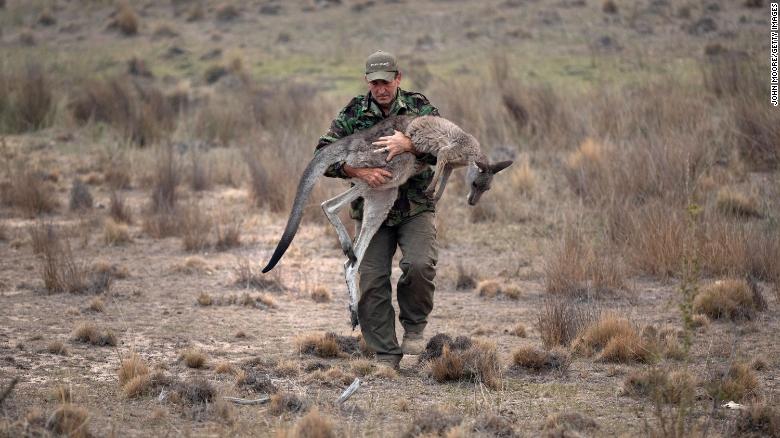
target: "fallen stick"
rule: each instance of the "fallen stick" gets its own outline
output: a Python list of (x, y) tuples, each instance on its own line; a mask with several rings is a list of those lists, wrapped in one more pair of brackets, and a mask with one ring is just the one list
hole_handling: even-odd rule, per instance
[(6, 389), (4, 389), (0, 395), (0, 406), (10, 394), (13, 389), (18, 382), (18, 378), (14, 377), (11, 381), (9, 385)]
[(360, 386), (361, 382), (360, 382), (359, 378), (355, 378), (351, 385), (344, 391), (336, 401), (339, 404), (343, 404), (348, 399), (357, 391)]
[(265, 397), (258, 399), (244, 399), (232, 397), (222, 397), (226, 400), (240, 405), (260, 405), (268, 403), (270, 401), (270, 397)]

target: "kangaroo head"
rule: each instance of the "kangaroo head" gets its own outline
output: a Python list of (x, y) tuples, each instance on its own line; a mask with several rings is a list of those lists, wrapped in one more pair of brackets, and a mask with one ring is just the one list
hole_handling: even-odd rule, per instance
[(482, 194), (490, 189), (494, 175), (511, 165), (514, 161), (508, 160), (492, 164), (480, 161), (476, 161), (476, 171), (471, 171), (472, 169), (467, 173), (467, 180), (469, 184), (470, 190), (468, 197), (468, 204), (473, 206), (477, 204)]

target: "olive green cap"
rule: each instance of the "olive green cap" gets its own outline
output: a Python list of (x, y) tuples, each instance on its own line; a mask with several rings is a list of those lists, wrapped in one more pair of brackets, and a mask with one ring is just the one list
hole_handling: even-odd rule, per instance
[(389, 82), (393, 81), (398, 70), (395, 56), (388, 52), (380, 51), (370, 54), (366, 61), (366, 77), (367, 81), (382, 80)]

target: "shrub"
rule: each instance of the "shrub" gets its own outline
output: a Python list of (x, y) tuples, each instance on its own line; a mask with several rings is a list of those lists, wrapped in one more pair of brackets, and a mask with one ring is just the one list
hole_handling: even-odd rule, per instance
[(752, 319), (764, 300), (757, 288), (751, 288), (747, 281), (740, 279), (724, 279), (704, 286), (693, 300), (693, 312), (701, 313), (713, 319), (728, 318), (733, 320)]
[(42, 174), (28, 169), (21, 169), (21, 168), (11, 173), (10, 184), (6, 186), (0, 186), (0, 198), (3, 204), (18, 208), (31, 218), (46, 213), (52, 213), (58, 208), (59, 204), (55, 195), (56, 192), (50, 182), (45, 180)]

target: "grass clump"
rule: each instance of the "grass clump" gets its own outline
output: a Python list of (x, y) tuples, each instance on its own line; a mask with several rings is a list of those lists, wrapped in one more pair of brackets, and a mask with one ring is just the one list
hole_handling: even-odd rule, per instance
[(69, 403), (62, 404), (50, 415), (45, 424), (45, 428), (49, 431), (57, 435), (67, 436), (73, 438), (85, 438), (90, 436), (88, 429), (89, 413), (85, 408), (73, 405)]
[(545, 437), (585, 436), (591, 436), (599, 429), (599, 425), (590, 417), (577, 411), (571, 411), (553, 414), (548, 416), (542, 427)]
[(117, 339), (115, 334), (110, 330), (103, 331), (101, 332), (94, 323), (86, 322), (81, 322), (74, 330), (71, 335), (71, 337), (75, 342), (87, 343), (98, 346), (117, 346)]
[(727, 188), (722, 188), (717, 192), (716, 206), (719, 211), (726, 215), (742, 218), (758, 218), (762, 217), (758, 200), (754, 197), (746, 195), (736, 190)]
[(764, 299), (757, 287), (753, 287), (744, 279), (725, 279), (714, 282), (703, 287), (693, 300), (693, 309), (695, 313), (703, 314), (713, 319), (722, 319), (741, 320), (754, 318), (756, 311), (762, 310), (765, 305)]
[(720, 373), (709, 381), (706, 386), (710, 395), (718, 400), (739, 402), (746, 399), (754, 398), (757, 396), (758, 384), (758, 379), (748, 363), (736, 362), (730, 366), (726, 372)]
[(603, 316), (596, 322), (588, 326), (572, 345), (573, 351), (586, 356), (592, 356), (598, 352), (598, 360), (623, 363), (638, 362), (646, 363), (652, 361), (657, 355), (657, 347), (655, 342), (642, 338), (634, 325), (627, 319), (608, 314)]
[(512, 363), (517, 367), (535, 372), (543, 372), (552, 371), (565, 372), (568, 368), (571, 362), (569, 352), (563, 348), (557, 347), (547, 351), (542, 350), (534, 347), (527, 346), (516, 349), (512, 354)]
[(181, 352), (180, 359), (184, 361), (185, 365), (190, 368), (196, 368), (196, 369), (205, 367), (207, 360), (207, 355), (200, 350), (196, 349), (188, 349)]
[(463, 336), (452, 339), (448, 334), (437, 334), (429, 340), (425, 350), (419, 357), (420, 363), (427, 363), (432, 377), (439, 383), (464, 380), (478, 382), (492, 389), (499, 389), (501, 385), (501, 370), (495, 344), (491, 342), (476, 340)]
[(557, 346), (568, 347), (571, 343), (583, 329), (594, 321), (598, 319), (598, 312), (584, 305), (580, 305), (565, 297), (546, 299), (537, 317), (537, 328), (540, 333), (543, 344), (548, 349)]

